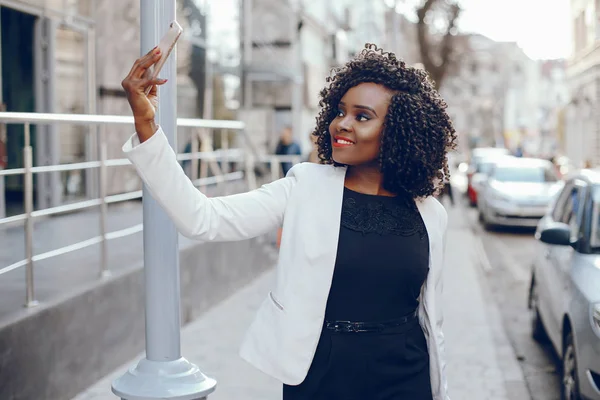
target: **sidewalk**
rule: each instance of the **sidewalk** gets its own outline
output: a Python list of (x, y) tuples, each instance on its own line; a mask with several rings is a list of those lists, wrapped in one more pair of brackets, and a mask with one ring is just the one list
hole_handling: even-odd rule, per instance
[[(529, 400), (523, 375), (506, 336), (498, 310), (487, 293), (486, 284), (475, 244), (477, 239), (470, 230), (461, 209), (450, 210), (444, 286), (444, 304), (447, 370), (450, 397), (454, 400)], [(254, 369), (238, 357), (237, 353), (243, 334), (254, 316), (254, 312), (267, 292), (274, 277), (273, 272), (268, 272), (182, 330), (182, 354), (189, 360), (197, 364), (205, 374), (218, 380), (217, 390), (209, 396), (209, 400), (277, 400), (281, 398), (281, 384)], [(111, 381), (122, 374), (138, 357), (76, 397), (72, 400), (113, 400), (117, 398), (110, 391)]]

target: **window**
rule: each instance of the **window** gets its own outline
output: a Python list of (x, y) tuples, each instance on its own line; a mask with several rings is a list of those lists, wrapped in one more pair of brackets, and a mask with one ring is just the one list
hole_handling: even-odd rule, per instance
[(568, 193), (573, 189), (573, 184), (571, 183), (566, 184), (554, 205), (554, 208), (552, 214), (552, 219), (557, 222), (561, 220), (563, 213), (563, 206), (565, 202), (568, 197)]
[(569, 184), (566, 185), (557, 202), (554, 210), (552, 216), (555, 221), (564, 223), (570, 226), (572, 234), (576, 236), (580, 225), (584, 202), (584, 186), (579, 184)]
[(579, 29), (579, 17), (577, 17), (573, 20), (572, 27), (573, 31), (574, 47), (574, 52), (578, 52), (580, 48)]
[(557, 178), (556, 177), (549, 168), (537, 167), (501, 167), (494, 170), (494, 179), (501, 182), (529, 182), (533, 183), (556, 182)]
[(579, 188), (575, 187), (569, 192), (563, 207), (563, 210), (561, 218), (559, 222), (562, 222), (571, 226), (576, 222), (576, 217), (579, 209), (580, 203), (580, 193)]
[(600, 0), (595, 0), (595, 36), (596, 40), (600, 39)]
[(492, 168), (494, 165), (494, 163), (479, 162), (476, 166), (476, 173), (489, 174), (491, 171), (492, 173)]
[(593, 207), (592, 206), (591, 224), (591, 228), (590, 243), (591, 247), (597, 250), (600, 246), (600, 187), (597, 186), (593, 190), (591, 195)]
[(588, 35), (586, 20), (586, 10), (583, 10), (578, 16), (575, 21), (574, 27), (575, 29), (575, 50), (578, 51), (583, 49), (587, 47), (587, 43)]

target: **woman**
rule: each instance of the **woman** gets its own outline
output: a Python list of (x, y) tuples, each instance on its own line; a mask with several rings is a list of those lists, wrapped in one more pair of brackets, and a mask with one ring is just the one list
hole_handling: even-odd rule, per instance
[(454, 147), (456, 136), (443, 102), (423, 71), (409, 67), (393, 55), (368, 44), (359, 56), (336, 70), (321, 93), (321, 109), (314, 132), (322, 164), (304, 163), (294, 166), (284, 178), (247, 193), (208, 199), (194, 187), (182, 171), (161, 129), (155, 125), (156, 86), (146, 98), (143, 88), (165, 82), (143, 80), (144, 71), (160, 57), (151, 52), (137, 61), (123, 84), (135, 118), (136, 132), (123, 148), (151, 192), (173, 220), (182, 234), (203, 241), (243, 240), (273, 231), (284, 224), (275, 284), (260, 307), (242, 345), (240, 355), (256, 367), (283, 382), (283, 400), (312, 399), (377, 399), (448, 400), (444, 370), (441, 297), (443, 253), (447, 220), (446, 211), (433, 196), (448, 175), (447, 152)]

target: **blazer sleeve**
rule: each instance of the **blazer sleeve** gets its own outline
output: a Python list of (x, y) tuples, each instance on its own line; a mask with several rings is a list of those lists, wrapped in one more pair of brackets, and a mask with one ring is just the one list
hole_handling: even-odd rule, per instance
[(441, 384), (444, 388), (444, 393), (446, 393), (446, 398), (443, 400), (451, 400), (448, 396), (448, 385), (446, 375), (445, 338), (443, 332), (443, 322), (444, 318), (443, 305), (443, 281), (446, 247), (446, 243), (448, 224), (448, 215), (445, 209), (441, 208), (441, 227), (443, 234), (442, 247), (443, 245), (443, 253), (442, 268), (435, 283), (436, 301), (437, 299), (436, 310), (436, 331), (438, 336), (437, 340), (439, 348), (441, 376)]
[(153, 197), (171, 218), (179, 232), (187, 237), (202, 241), (231, 241), (248, 239), (274, 230), (281, 226), (287, 201), (295, 182), (293, 174), (249, 192), (227, 196), (209, 198), (199, 191), (185, 174), (161, 127), (151, 138), (140, 144), (136, 133), (123, 146), (124, 153), (134, 166)]

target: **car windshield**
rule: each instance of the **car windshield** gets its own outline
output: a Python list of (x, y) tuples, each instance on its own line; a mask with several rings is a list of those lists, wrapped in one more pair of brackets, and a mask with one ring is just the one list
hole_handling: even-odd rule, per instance
[(557, 180), (556, 176), (549, 168), (539, 167), (522, 167), (512, 166), (510, 167), (497, 167), (494, 172), (494, 179), (501, 182), (528, 182), (533, 183), (556, 182)]
[(477, 164), (477, 167), (476, 172), (479, 173), (485, 174), (489, 174), (490, 171), (492, 166), (493, 166), (493, 163), (485, 162), (481, 162)]

